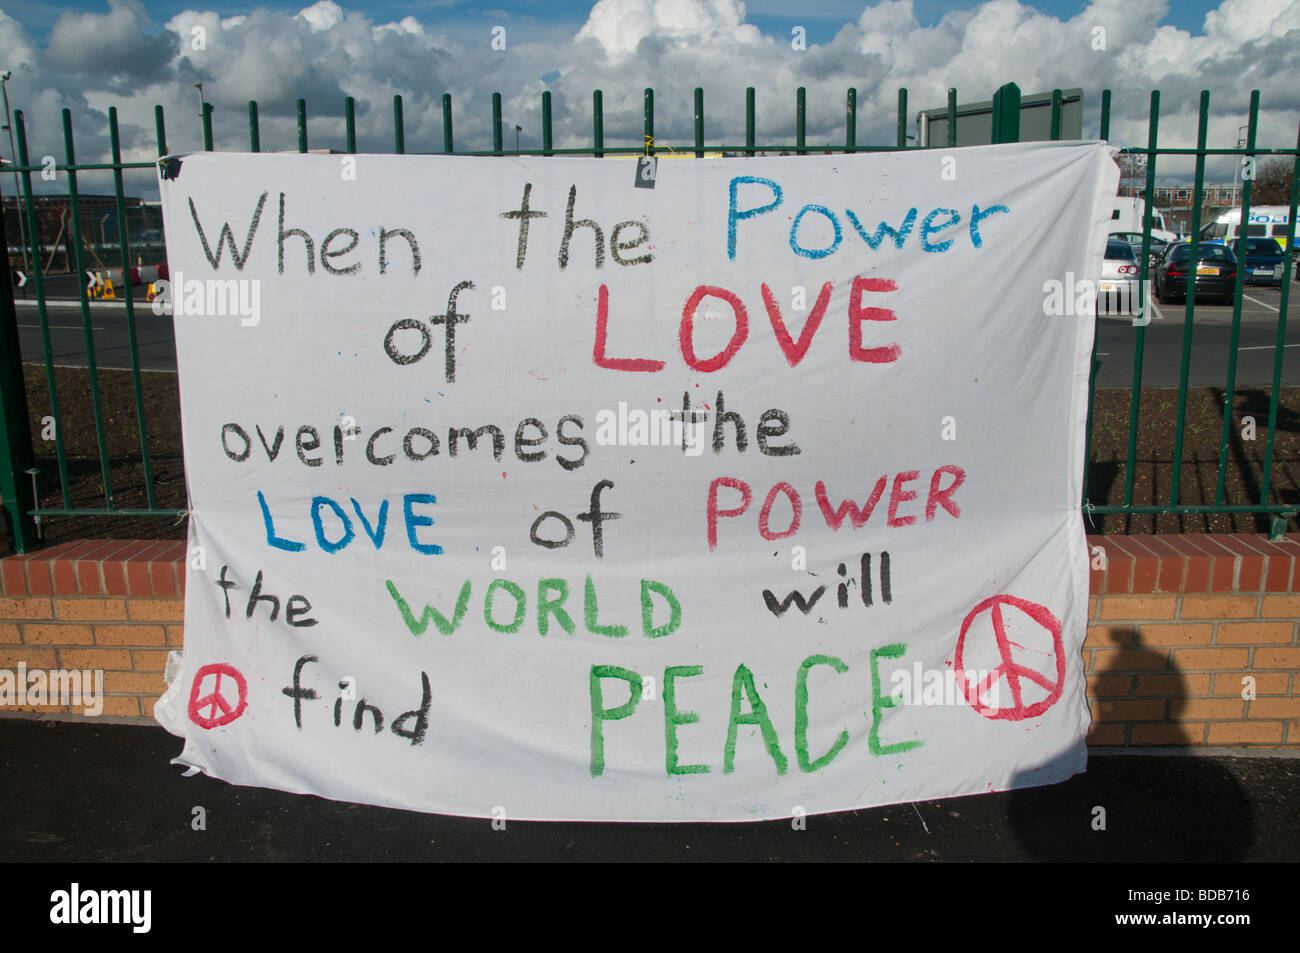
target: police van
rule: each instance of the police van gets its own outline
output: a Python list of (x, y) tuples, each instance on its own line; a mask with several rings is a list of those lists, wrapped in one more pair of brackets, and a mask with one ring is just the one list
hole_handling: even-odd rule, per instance
[[(1285, 250), (1290, 211), (1289, 206), (1260, 206), (1251, 208), (1249, 220), (1246, 227), (1246, 237), (1262, 237), (1273, 238)], [(1241, 237), (1241, 207), (1227, 210), (1213, 222), (1203, 227), (1199, 235), (1200, 241), (1226, 244), (1231, 239)]]
[[(1110, 233), (1143, 233), (1146, 207), (1144, 200), (1132, 197), (1116, 197), (1113, 204), (1109, 229)], [(1167, 228), (1161, 210), (1151, 208), (1152, 226), (1151, 237), (1161, 242), (1167, 243), (1177, 240), (1178, 235)]]

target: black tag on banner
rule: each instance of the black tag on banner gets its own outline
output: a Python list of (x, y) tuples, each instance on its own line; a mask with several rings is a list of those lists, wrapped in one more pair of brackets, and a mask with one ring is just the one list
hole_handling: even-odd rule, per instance
[(648, 188), (652, 189), (655, 187), (657, 171), (657, 157), (644, 155), (639, 157), (636, 171), (635, 186), (639, 188)]

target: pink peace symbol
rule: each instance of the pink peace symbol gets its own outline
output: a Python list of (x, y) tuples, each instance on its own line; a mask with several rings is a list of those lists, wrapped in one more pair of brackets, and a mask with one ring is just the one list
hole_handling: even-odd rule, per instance
[[(1057, 702), (1063, 691), (1066, 667), (1060, 622), (1045, 606), (1007, 594), (999, 594), (982, 601), (972, 609), (963, 622), (956, 648), (955, 663), (957, 680), (972, 708), (986, 718), (1000, 720), (1022, 720), (1039, 716)], [(1012, 644), (1007, 637), (1003, 616), (1003, 605), (1015, 607), (1048, 631), (1052, 635), (1055, 672), (1051, 676), (1016, 662), (1012, 653)], [(978, 683), (966, 680), (963, 660), (966, 636), (975, 618), (986, 610), (991, 610), (991, 617), (1001, 664)], [(995, 708), (985, 705), (980, 699), (995, 682), (1004, 677), (1007, 681), (1012, 698), (1012, 706)], [(1022, 699), (1021, 682), (1022, 678), (1037, 684), (1048, 692), (1048, 697), (1026, 707)]]
[[(188, 709), (190, 719), (205, 730), (227, 724), (240, 717), (247, 707), (247, 688), (245, 679), (239, 671), (227, 663), (213, 663), (201, 667), (196, 673), (192, 686)], [(221, 690), (223, 675), (233, 679), (237, 699), (233, 707)], [(200, 691), (208, 677), (212, 678), (211, 691), (201, 696)]]

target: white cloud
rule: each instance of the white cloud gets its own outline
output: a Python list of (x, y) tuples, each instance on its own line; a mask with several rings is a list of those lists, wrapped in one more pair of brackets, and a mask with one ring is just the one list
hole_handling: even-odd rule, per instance
[(1292, 0), (1225, 0), (1220, 7), (1207, 13), (1204, 28), (1205, 34), (1233, 42), (1249, 42), (1264, 33), (1280, 36), (1293, 29), (1300, 29), (1300, 5)]
[(596, 39), (609, 59), (624, 60), (636, 51), (641, 41), (649, 37), (684, 45), (705, 46), (716, 43), (755, 44), (763, 41), (760, 32), (753, 26), (744, 23), (744, 4), (731, 0), (597, 0), (577, 39)]
[(319, 0), (315, 4), (300, 11), (298, 16), (307, 21), (314, 31), (327, 31), (338, 25), (343, 20), (343, 12), (340, 6), (330, 0)]
[(419, 21), (412, 16), (408, 16), (396, 23), (385, 24), (377, 28), (380, 30), (391, 31), (414, 35), (423, 35), (425, 31)]

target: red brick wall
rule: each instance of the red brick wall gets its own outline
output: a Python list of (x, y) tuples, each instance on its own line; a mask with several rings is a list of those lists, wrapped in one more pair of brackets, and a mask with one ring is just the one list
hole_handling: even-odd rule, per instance
[[(166, 687), (163, 676), (167, 651), (182, 646), (185, 542), (181, 541), (117, 541), (89, 540), (62, 544), (28, 554), (0, 559), (0, 668), (14, 670), (21, 661), (30, 669), (103, 669), (105, 694), (103, 718), (110, 721), (151, 718), (154, 702)], [(57, 705), (0, 709), (0, 717), (16, 710), (68, 714), (68, 707)]]
[[(1269, 543), (1263, 535), (1089, 536), (1092, 563), (1090, 619), (1083, 654), (1094, 721), (1088, 741), (1095, 745), (1300, 746), (1300, 542)], [(0, 668), (88, 668), (105, 670), (105, 719), (146, 721), (164, 685), (162, 676), (167, 650), (182, 646), (185, 542), (81, 541), (0, 560)], [(1242, 697), (1245, 678), (1253, 679), (1253, 698)], [(43, 711), (66, 715), (62, 706), (47, 706)]]
[[(1300, 616), (1300, 544), (1290, 539), (1271, 544), (1265, 536), (1245, 534), (1090, 537), (1092, 608), (1084, 653), (1093, 723), (1088, 740), (1096, 745), (1150, 745), (1281, 746), (1300, 747), (1300, 652), (1296, 623)], [(1253, 679), (1253, 698), (1243, 697), (1247, 678)]]

